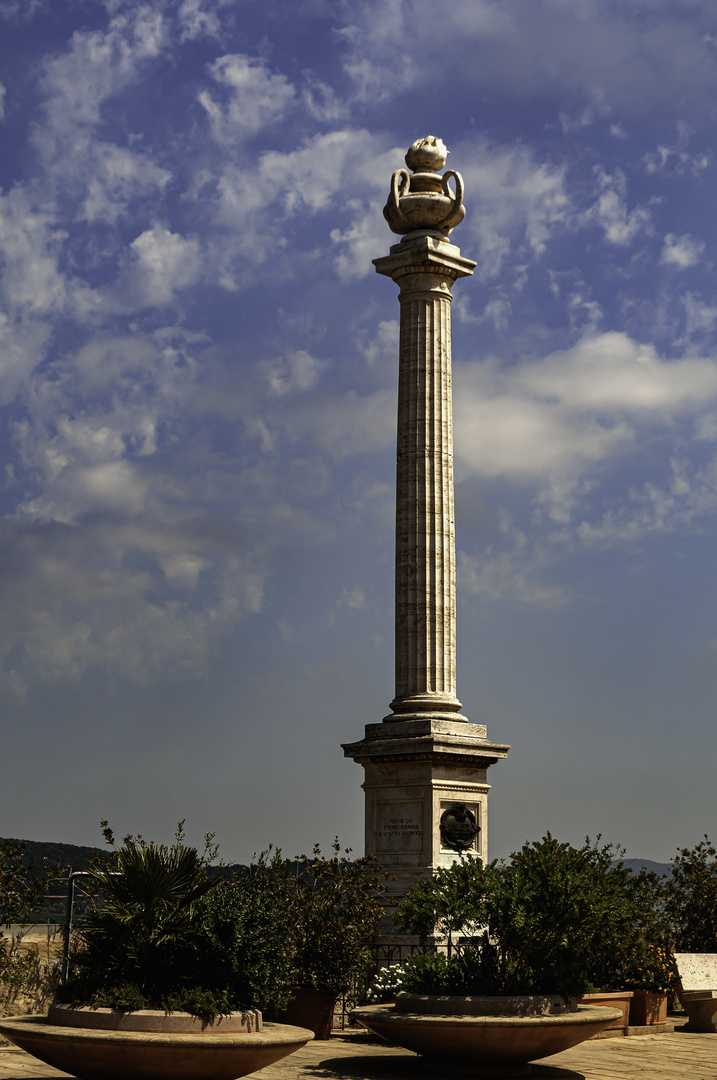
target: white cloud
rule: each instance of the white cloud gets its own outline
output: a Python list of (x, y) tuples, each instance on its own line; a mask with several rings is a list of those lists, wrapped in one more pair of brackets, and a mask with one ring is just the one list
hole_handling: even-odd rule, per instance
[(668, 175), (681, 175), (686, 174), (699, 175), (710, 164), (710, 154), (705, 151), (688, 152), (688, 148), (692, 133), (687, 124), (681, 119), (677, 123), (677, 139), (672, 145), (659, 145), (656, 151), (645, 156), (643, 160), (648, 174), (664, 173)]
[(328, 366), (326, 361), (315, 358), (305, 350), (296, 350), (285, 355), (266, 362), (263, 366), (268, 378), (270, 394), (282, 396), (299, 391), (300, 392), (308, 390), (315, 386), (321, 373)]
[[(313, 136), (306, 144), (287, 152), (272, 150), (260, 154), (255, 166), (224, 164), (216, 185), (216, 196), (213, 202), (214, 221), (219, 230), (212, 243), (213, 271), (224, 287), (233, 289), (255, 274), (256, 265), (269, 259), (272, 272), (284, 275), (297, 271), (285, 261), (286, 233), (293, 220), (319, 214), (342, 203), (335, 220), (346, 220), (348, 207), (354, 221), (343, 231), (325, 227), (338, 251), (333, 265), (345, 280), (368, 273), (370, 236), (375, 235), (379, 250), (385, 246), (385, 232), (379, 210), (381, 194), (396, 163), (397, 151), (386, 151), (380, 140), (365, 130), (343, 129)], [(316, 235), (316, 249), (326, 252), (325, 238)], [(204, 179), (209, 191), (211, 181)]]
[(200, 37), (209, 37), (220, 38), (221, 24), (216, 12), (206, 10), (203, 0), (182, 0), (178, 12), (178, 16), (182, 30), (181, 41), (194, 40)]
[(24, 389), (35, 367), (44, 359), (47, 345), (51, 334), (51, 328), (45, 321), (29, 318), (12, 318), (4, 312), (0, 312), (0, 404), (7, 405)]
[(141, 234), (129, 245), (136, 258), (136, 263), (130, 268), (129, 279), (134, 291), (134, 303), (141, 307), (152, 305), (162, 306), (168, 304), (173, 300), (175, 292), (192, 284), (198, 279), (202, 265), (199, 243), (196, 238), (187, 239), (161, 226), (155, 226)]
[(695, 294), (687, 293), (684, 298), (685, 309), (686, 337), (688, 341), (696, 334), (711, 334), (717, 322), (717, 306), (713, 304), (708, 304)]
[(695, 239), (688, 235), (678, 236), (672, 232), (665, 236), (664, 244), (660, 259), (661, 264), (677, 267), (680, 271), (698, 264), (705, 247), (704, 242)]
[(703, 468), (696, 468), (687, 461), (677, 460), (673, 457), (670, 461), (666, 477), (662, 483), (650, 480), (630, 490), (626, 499), (616, 504), (594, 520), (583, 519), (575, 528), (575, 536), (583, 546), (600, 546), (634, 544), (648, 534), (673, 532), (692, 528), (696, 520), (707, 515), (712, 516), (717, 512), (717, 460), (712, 460)]
[[(97, 667), (142, 685), (165, 679), (199, 678), (205, 671), (213, 646), (237, 621), (261, 609), (265, 579), (286, 536), (312, 544), (332, 533), (329, 527), (260, 487), (261, 498), (240, 469), (221, 468), (204, 457), (202, 440), (186, 438), (196, 396), (198, 371), (192, 344), (204, 343), (200, 335), (165, 327), (150, 335), (96, 336), (76, 352), (36, 372), (25, 395), (26, 415), (14, 425), (18, 467), (7, 475), (18, 493), (14, 513), (0, 524), (0, 585), (4, 598), (4, 618), (0, 631), (0, 687), (19, 693), (28, 682), (75, 680)], [(286, 377), (297, 390), (311, 386), (321, 365), (299, 349), (288, 357)]]
[[(81, 530), (55, 526), (26, 531), (4, 528), (0, 537), (6, 568), (10, 562), (13, 572), (2, 571), (5, 618), (0, 626), (0, 689), (21, 693), (27, 682), (75, 681), (95, 665), (143, 686), (162, 679), (196, 678), (204, 672), (214, 641), (239, 619), (260, 609), (267, 558), (258, 550), (225, 549), (210, 533), (190, 532), (177, 523), (146, 521), (129, 529), (115, 520), (96, 519)], [(205, 579), (205, 592), (198, 592), (198, 584)]]
[(600, 86), (593, 86), (590, 92), (591, 104), (576, 115), (565, 112), (558, 114), (563, 133), (567, 135), (592, 125), (596, 120), (609, 114), (612, 110), (605, 102), (605, 90)]
[(455, 148), (455, 156), (465, 181), (470, 203), (462, 234), (472, 235), (478, 242), (479, 276), (490, 277), (499, 273), (513, 245), (523, 246), (532, 259), (541, 257), (553, 232), (571, 222), (574, 212), (565, 184), (565, 167), (537, 161), (529, 149), (492, 146), (483, 140), (474, 139)]
[(208, 66), (214, 81), (229, 90), (229, 101), (224, 105), (207, 90), (200, 91), (198, 100), (208, 114), (214, 136), (219, 142), (228, 143), (253, 135), (283, 118), (294, 103), (295, 90), (284, 74), (273, 74), (261, 59), (239, 54), (232, 54), (221, 57)]
[(156, 57), (167, 42), (167, 27), (162, 13), (151, 5), (141, 3), (112, 19), (106, 31), (75, 31), (67, 51), (47, 60), (42, 86), (48, 97), (45, 106), (46, 122), (37, 132), (37, 142), (47, 153), (52, 148), (54, 157), (60, 149), (60, 144), (80, 125), (95, 127), (100, 119), (102, 106), (105, 101), (135, 79), (143, 63)]
[(597, 413), (612, 414), (662, 411), (668, 414), (685, 407), (713, 399), (717, 394), (717, 364), (712, 360), (690, 358), (668, 361), (659, 358), (653, 346), (638, 344), (623, 333), (613, 332), (583, 338), (575, 348), (554, 355), (537, 364), (522, 366), (512, 377), (513, 385), (524, 387), (544, 400), (558, 401), (565, 407), (578, 411), (589, 410)]
[(154, 454), (160, 442), (158, 431), (161, 424), (166, 442), (173, 417), (188, 402), (197, 372), (189, 346), (178, 332), (172, 345), (161, 332), (153, 336), (99, 337), (88, 342), (77, 354), (33, 376), (25, 396), (26, 416), (15, 424), (15, 440), (26, 477), (15, 515), (19, 519), (45, 520), (72, 523), (89, 513), (103, 512), (112, 507), (132, 515), (162, 503), (171, 494), (172, 482), (167, 476), (147, 469), (141, 462)]
[(58, 269), (58, 254), (67, 234), (57, 227), (50, 212), (33, 204), (30, 195), (24, 188), (17, 187), (5, 195), (0, 195), (0, 251), (3, 261), (0, 285), (5, 303), (15, 312), (30, 312), (41, 314), (62, 310), (67, 303), (68, 293), (66, 278)]
[(462, 551), (457, 552), (457, 584), (462, 594), (476, 596), (486, 600), (508, 599), (533, 606), (553, 608), (565, 602), (567, 597), (562, 586), (540, 580), (540, 574), (550, 563), (550, 556), (538, 548), (527, 549), (527, 537), (511, 524), (509, 528), (501, 528), (501, 545), (507, 545), (508, 550), (496, 550), (496, 545), (488, 544), (477, 557)]
[(86, 145), (85, 174), (87, 193), (79, 216), (91, 223), (104, 222), (113, 225), (120, 216), (127, 213), (132, 200), (161, 193), (171, 178), (171, 174), (168, 170), (158, 167), (146, 154), (94, 140), (88, 140)]
[(294, 440), (308, 438), (338, 462), (353, 454), (370, 452), (390, 445), (395, 436), (395, 390), (380, 390), (363, 397), (352, 391), (340, 396), (315, 393), (293, 401), (280, 420), (288, 437)]
[(536, 484), (539, 503), (554, 521), (568, 521), (582, 495), (588, 492), (595, 469), (623, 456), (644, 430), (663, 431), (681, 414), (697, 416), (712, 409), (717, 396), (717, 361), (710, 359), (663, 360), (652, 347), (632, 341), (626, 334), (612, 333), (585, 336), (571, 349), (548, 356), (543, 360), (500, 369), (494, 362), (459, 366), (455, 374), (456, 397), (455, 418), (457, 473), (462, 476), (474, 474)]
[(367, 205), (360, 200), (349, 200), (346, 205), (346, 210), (354, 212), (353, 220), (345, 230), (333, 229), (330, 234), (330, 240), (344, 250), (334, 259), (334, 265), (340, 280), (347, 282), (360, 279), (373, 271), (372, 260), (385, 246), (386, 236), (386, 227), (381, 211), (383, 203), (381, 199), (374, 199)]
[(354, 610), (365, 610), (368, 606), (366, 598), (362, 589), (357, 587), (352, 590), (343, 590), (337, 601), (336, 606), (338, 609), (343, 608), (348, 608)]
[(75, 31), (65, 51), (46, 59), (40, 85), (45, 97), (42, 113), (43, 119), (31, 127), (31, 138), (45, 164), (44, 187), (47, 192), (61, 193), (62, 201), (67, 204), (68, 197), (77, 200), (77, 218), (92, 223), (115, 224), (119, 217), (126, 215), (133, 201), (160, 197), (172, 174), (156, 163), (148, 150), (142, 148), (140, 135), (118, 131), (118, 143), (110, 142), (97, 133), (103, 121), (105, 105), (141, 77), (147, 65), (157, 58), (168, 43), (168, 25), (161, 11), (149, 4), (132, 5), (112, 18), (106, 30)]
[(604, 229), (606, 239), (615, 245), (624, 246), (632, 242), (638, 233), (649, 230), (651, 223), (650, 211), (645, 207), (637, 206), (628, 212), (627, 206), (626, 177), (619, 168), (611, 176), (598, 167), (595, 171), (601, 192), (595, 204), (584, 216), (585, 223), (594, 222)]
[(706, 28), (714, 28), (710, 8), (702, 3), (689, 4), (691, 17), (684, 17), (683, 5), (655, 4), (641, 5), (641, 18), (635, 18), (632, 4), (601, 4), (581, 0), (537, 3), (533, 0), (456, 0), (446, 7), (427, 0), (367, 0), (351, 8), (350, 21), (342, 30), (346, 51), (345, 66), (360, 99), (375, 102), (389, 99), (397, 93), (419, 85), (439, 57), (449, 57), (453, 92), (479, 94), (484, 89), (526, 99), (542, 95), (576, 101), (570, 116), (581, 115), (578, 103), (587, 100), (587, 107), (617, 108), (637, 114), (659, 107), (663, 113), (681, 108), (685, 99), (710, 101), (717, 82)]

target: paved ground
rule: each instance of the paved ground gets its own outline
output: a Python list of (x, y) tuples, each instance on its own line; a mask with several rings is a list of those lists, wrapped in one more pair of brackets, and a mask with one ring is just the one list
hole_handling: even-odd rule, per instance
[[(717, 1080), (717, 1035), (683, 1033), (678, 1030), (671, 1034), (597, 1040), (587, 1042), (535, 1065), (532, 1070), (536, 1080)], [(420, 1080), (425, 1080), (417, 1056), (402, 1049), (393, 1047), (365, 1033), (332, 1038), (328, 1041), (314, 1041), (282, 1062), (254, 1074), (257, 1080)], [(69, 1075), (45, 1065), (14, 1047), (0, 1047), (0, 1080), (49, 1080)]]

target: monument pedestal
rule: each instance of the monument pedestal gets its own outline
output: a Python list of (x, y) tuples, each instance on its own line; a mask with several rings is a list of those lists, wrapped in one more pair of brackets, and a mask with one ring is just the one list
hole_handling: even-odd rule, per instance
[[(488, 766), (507, 756), (509, 746), (488, 741), (485, 727), (458, 716), (448, 719), (427, 718), (367, 724), (363, 741), (343, 745), (344, 753), (365, 768), (365, 853), (375, 855), (385, 869), (396, 879), (387, 884), (387, 899), (389, 910), (419, 881), (429, 878), (437, 868), (453, 864), (459, 849), (487, 861), (487, 797), (490, 786), (486, 776)], [(456, 807), (464, 807), (468, 814), (458, 811), (469, 822), (472, 814), (478, 832), (468, 827), (459, 840), (460, 826), (455, 820)], [(382, 937), (397, 933), (388, 919)]]

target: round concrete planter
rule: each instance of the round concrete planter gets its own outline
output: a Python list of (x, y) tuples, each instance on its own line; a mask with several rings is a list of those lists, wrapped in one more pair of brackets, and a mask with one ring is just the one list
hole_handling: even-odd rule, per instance
[(249, 1010), (218, 1016), (215, 1020), (207, 1022), (189, 1013), (179, 1011), (170, 1013), (152, 1010), (139, 1010), (127, 1012), (105, 1008), (95, 1008), (58, 1003), (52, 1003), (49, 1008), (47, 1020), (49, 1024), (99, 1030), (110, 1030), (173, 1034), (212, 1033), (237, 1033), (260, 1032), (264, 1029), (260, 1010)]
[(399, 994), (395, 1006), (384, 1005), (355, 1009), (351, 1015), (359, 1023), (383, 1037), (424, 1057), (424, 1067), (430, 1071), (491, 1078), (530, 1076), (530, 1062), (565, 1050), (598, 1033), (616, 1018), (618, 1011), (609, 1007), (581, 1006), (568, 1010), (560, 998), (557, 1002), (549, 998), (433, 998), (425, 996)]
[(313, 1033), (303, 1028), (265, 1023), (261, 1032), (223, 1032), (220, 1027), (205, 1032), (178, 1033), (100, 1029), (50, 1023), (46, 1017), (24, 1016), (0, 1020), (0, 1032), (19, 1047), (48, 1064), (83, 1080), (180, 1080), (232, 1080), (263, 1068), (294, 1052), (313, 1038)]

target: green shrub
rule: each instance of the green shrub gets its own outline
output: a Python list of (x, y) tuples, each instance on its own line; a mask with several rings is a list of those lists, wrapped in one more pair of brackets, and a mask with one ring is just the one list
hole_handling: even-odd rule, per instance
[[(67, 875), (67, 867), (50, 867), (45, 858), (39, 874), (32, 863), (25, 860), (26, 842), (0, 838), (0, 924), (7, 926), (13, 923), (23, 923), (27, 921), (53, 884)], [(0, 985), (12, 989), (22, 986), (33, 969), (37, 959), (37, 952), (30, 950), (24, 953), (19, 952), (16, 944), (0, 933)]]
[[(200, 856), (195, 848), (183, 846), (181, 824), (175, 844), (170, 847), (127, 836), (118, 849), (106, 825), (106, 835), (114, 849), (108, 861), (90, 866), (87, 871), (100, 903), (80, 921), (71, 957), (71, 976), (61, 993), (62, 998), (77, 1003), (125, 1009), (170, 1007), (169, 1001), (183, 1001), (186, 993), (197, 990), (192, 965), (200, 946), (201, 926), (198, 914), (198, 901), (220, 882), (208, 874), (208, 858)], [(208, 1012), (214, 1008), (209, 1000)]]
[(680, 848), (672, 861), (672, 875), (664, 880), (662, 891), (665, 913), (670, 924), (675, 951), (717, 953), (717, 851), (707, 835), (692, 848)]
[(196, 970), (206, 985), (216, 984), (225, 987), (230, 1000), (275, 1013), (286, 1005), (292, 968), (293, 922), (290, 909), (284, 901), (282, 886), (284, 868), (278, 853), (272, 858), (263, 853), (246, 874), (223, 882), (200, 902), (201, 939), (196, 961)]
[(182, 843), (182, 822), (175, 843), (171, 847), (127, 836), (118, 849), (107, 826), (106, 835), (114, 849), (108, 863), (92, 866), (88, 872), (98, 892), (98, 905), (81, 920), (71, 958), (71, 977), (58, 996), (73, 1003), (124, 1010), (157, 1009), (186, 1011), (207, 1020), (243, 1008), (275, 1009), (284, 1005), (290, 966), (289, 912), (280, 904), (273, 890), (272, 868), (263, 855), (246, 876), (228, 882), (208, 869), (217, 852), (209, 834), (203, 855)]
[[(508, 860), (482, 866), (478, 860), (464, 858), (416, 887), (404, 900), (395, 919), (400, 929), (427, 941), (434, 931), (448, 940), (446, 958), (411, 958), (404, 967), (404, 985), (420, 992), (495, 994), (558, 994), (571, 999), (590, 989), (620, 989), (628, 970), (659, 935), (659, 919), (655, 904), (656, 877), (643, 872), (633, 876), (616, 857), (619, 853), (613, 846), (587, 842), (580, 849), (557, 841), (549, 833), (539, 842), (527, 843)], [(442, 986), (440, 991), (420, 989), (429, 986)]]
[(350, 861), (348, 848), (342, 856), (338, 838), (334, 843), (332, 857), (323, 857), (318, 846), (314, 847), (311, 858), (303, 854), (286, 866), (287, 872), (284, 879), (285, 901), (292, 919), (293, 933), (293, 965), (292, 978), (299, 986), (341, 992), (347, 990), (373, 963), (373, 945), (383, 908), (381, 899), (385, 877), (373, 855)]
[(172, 847), (127, 836), (118, 848), (109, 827), (103, 822), (106, 837), (113, 850), (108, 860), (87, 870), (98, 894), (98, 905), (81, 920), (71, 954), (71, 976), (59, 995), (72, 1003), (132, 1010), (143, 1008), (187, 1011), (206, 1019), (238, 1009), (254, 1007), (274, 1013), (286, 1005), (289, 983), (338, 991), (345, 989), (372, 963), (371, 945), (382, 909), (380, 898), (381, 874), (373, 858), (350, 861), (335, 842), (332, 858), (323, 857), (319, 849), (290, 863), (279, 852), (265, 852), (245, 871), (227, 880), (209, 871), (209, 863), (217, 854), (209, 835), (203, 856), (182, 843), (182, 822)]

